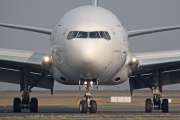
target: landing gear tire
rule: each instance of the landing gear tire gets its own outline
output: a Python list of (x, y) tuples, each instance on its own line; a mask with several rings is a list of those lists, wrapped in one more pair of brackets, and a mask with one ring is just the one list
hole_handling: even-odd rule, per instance
[(162, 112), (164, 113), (168, 113), (169, 111), (168, 99), (163, 99), (162, 104)]
[(91, 113), (96, 113), (97, 111), (97, 104), (95, 100), (91, 100), (90, 103), (91, 108), (90, 106), (89, 111)]
[(31, 98), (30, 109), (30, 111), (36, 113), (34, 112), (38, 112), (38, 99), (36, 98)]
[(13, 105), (13, 112), (17, 112), (15, 113), (21, 112), (21, 99), (19, 98), (14, 98)]
[(152, 103), (151, 99), (146, 99), (145, 104), (145, 112), (148, 113), (152, 112)]
[(80, 112), (83, 113), (87, 113), (88, 107), (87, 102), (84, 100), (83, 99), (80, 103), (79, 108)]

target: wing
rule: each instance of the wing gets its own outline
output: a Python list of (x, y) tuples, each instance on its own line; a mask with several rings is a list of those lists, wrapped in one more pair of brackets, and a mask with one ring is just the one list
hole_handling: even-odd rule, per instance
[(0, 26), (3, 27), (11, 28), (16, 29), (28, 31), (39, 33), (41, 33), (51, 35), (51, 34), (53, 30), (44, 28), (40, 28), (27, 26), (17, 25), (4, 23), (0, 23)]
[(154, 28), (146, 29), (138, 30), (128, 31), (128, 33), (127, 31), (128, 37), (133, 37), (142, 35), (154, 33), (168, 31), (180, 29), (180, 25), (176, 25), (178, 26), (172, 26), (164, 27)]
[[(174, 64), (176, 65), (180, 63), (180, 50), (175, 50), (177, 51), (163, 51), (155, 52), (139, 53), (133, 54), (136, 59), (137, 59), (138, 63), (137, 68), (133, 71), (137, 73), (138, 73), (138, 72), (154, 70), (155, 69), (162, 68), (160, 67), (172, 66)], [(146, 70), (147, 69), (149, 70)]]
[(180, 50), (175, 50), (177, 51), (171, 51), (155, 52), (139, 53), (131, 54), (131, 60), (134, 59), (133, 63), (131, 62), (132, 77), (130, 79), (130, 86), (131, 90), (137, 89), (146, 88), (150, 86), (153, 86), (153, 79), (154, 73), (156, 70), (160, 70), (161, 72), (160, 71), (162, 81), (162, 85), (168, 85), (173, 84), (180, 83)]
[(49, 55), (48, 53), (31, 51), (17, 50), (10, 49), (6, 49), (0, 48), (0, 81), (5, 82), (11, 83), (20, 84), (22, 72), (24, 72), (23, 73), (29, 81), (29, 86), (34, 87), (38, 87), (50, 89), (53, 89), (54, 81), (49, 75), (49, 70), (45, 67), (43, 65), (44, 57)]
[[(134, 54), (129, 55), (128, 57), (130, 68), (131, 66), (132, 75), (129, 80), (129, 81), (131, 93), (132, 96), (132, 91), (135, 89), (148, 88), (146, 87), (152, 88), (153, 85), (154, 87), (154, 81), (153, 83), (155, 72), (158, 71), (159, 71), (161, 80), (161, 92), (162, 90), (162, 85), (168, 85), (173, 84), (180, 83), (180, 50), (175, 51), (157, 52), (142, 53)], [(161, 32), (175, 30), (180, 29), (180, 25), (175, 25), (177, 26), (173, 26), (154, 28), (146, 29), (129, 31), (127, 32), (128, 36), (129, 37), (133, 37), (148, 34)]]
[[(15, 50), (9, 49), (5, 49), (1, 48), (0, 51), (0, 81), (5, 82), (11, 83), (20, 84), (20, 89), (22, 92), (24, 85), (24, 79), (28, 79), (25, 81), (28, 81), (28, 86), (30, 86), (30, 88), (37, 87), (51, 89), (51, 93), (52, 93), (54, 85), (54, 80), (49, 74), (50, 63), (51, 61), (45, 63), (44, 59), (45, 55), (47, 58), (48, 54), (49, 53), (31, 51)], [(50, 35), (54, 31), (50, 29), (41, 28), (26, 26), (3, 23), (0, 23), (0, 26), (3, 27), (11, 28), (16, 29), (28, 31), (45, 34)], [(50, 58), (49, 56), (48, 59)]]

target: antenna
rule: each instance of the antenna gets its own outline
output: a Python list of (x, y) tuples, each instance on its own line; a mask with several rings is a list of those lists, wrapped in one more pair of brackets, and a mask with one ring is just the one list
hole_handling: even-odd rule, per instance
[(98, 0), (91, 0), (90, 3), (91, 6), (98, 6)]

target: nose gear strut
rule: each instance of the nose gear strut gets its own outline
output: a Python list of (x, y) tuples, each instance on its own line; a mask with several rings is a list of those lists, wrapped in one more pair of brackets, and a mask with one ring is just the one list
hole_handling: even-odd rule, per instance
[(80, 83), (83, 83), (86, 90), (86, 92), (84, 96), (85, 98), (85, 100), (81, 100), (79, 107), (80, 112), (83, 113), (87, 113), (89, 111), (91, 113), (96, 113), (97, 111), (97, 104), (95, 100), (90, 100), (92, 96), (92, 93), (91, 95), (90, 90), (93, 86), (92, 81), (88, 81), (90, 80), (86, 81), (80, 81)]

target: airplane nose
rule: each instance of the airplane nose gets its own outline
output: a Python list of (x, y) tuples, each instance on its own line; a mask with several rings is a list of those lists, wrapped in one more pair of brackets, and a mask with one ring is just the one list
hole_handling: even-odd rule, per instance
[(84, 64), (89, 64), (89, 65), (94, 63), (97, 62), (98, 57), (100, 57), (100, 46), (95, 41), (89, 40), (88, 40), (81, 42), (78, 46), (78, 58), (80, 61), (81, 62), (86, 63)]
[(76, 70), (79, 72), (79, 76), (82, 78), (89, 79), (91, 78), (92, 79), (98, 78), (102, 73), (103, 70), (105, 70), (110, 61), (109, 56), (109, 51), (110, 51), (108, 46), (106, 45), (106, 41), (104, 41), (101, 39), (86, 39), (79, 41), (79, 43), (75, 45), (77, 46), (75, 47), (74, 47), (76, 51), (72, 52), (75, 53), (76, 53), (76, 58), (77, 62), (75, 62), (76, 64), (74, 65), (78, 67), (75, 68), (79, 68)]

